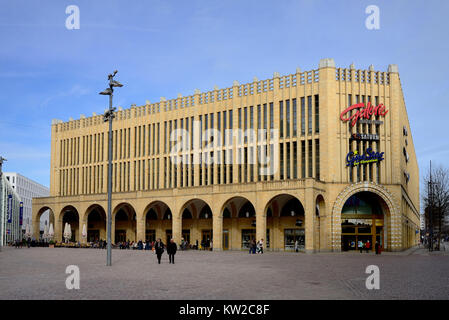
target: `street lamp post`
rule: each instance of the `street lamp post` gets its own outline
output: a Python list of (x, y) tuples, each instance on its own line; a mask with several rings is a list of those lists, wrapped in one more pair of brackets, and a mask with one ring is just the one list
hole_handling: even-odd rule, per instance
[[(0, 210), (3, 210), (3, 201), (2, 178), (2, 166), (4, 161), (7, 161), (7, 159), (6, 159), (1, 156), (0, 157)], [(2, 249), (3, 239), (3, 232), (0, 232), (0, 253)]]
[(111, 255), (112, 243), (111, 239), (112, 219), (111, 206), (112, 184), (112, 120), (113, 122), (115, 108), (112, 107), (112, 100), (114, 87), (122, 87), (123, 85), (117, 81), (113, 79), (117, 72), (117, 69), (113, 73), (108, 75), (109, 87), (103, 91), (98, 94), (105, 95), (109, 95), (109, 109), (105, 112), (104, 117), (104, 121), (109, 123), (108, 153), (108, 210), (107, 237), (107, 266), (111, 266)]

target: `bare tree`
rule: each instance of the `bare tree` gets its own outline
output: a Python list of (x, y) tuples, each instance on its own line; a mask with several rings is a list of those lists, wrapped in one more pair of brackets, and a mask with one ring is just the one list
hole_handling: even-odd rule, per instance
[(449, 169), (438, 165), (438, 167), (434, 169), (429, 169), (423, 180), (424, 184), (423, 201), (425, 212), (426, 229), (431, 235), (436, 234), (437, 244), (437, 248), (439, 251), (442, 235), (447, 231), (446, 220), (449, 215)]

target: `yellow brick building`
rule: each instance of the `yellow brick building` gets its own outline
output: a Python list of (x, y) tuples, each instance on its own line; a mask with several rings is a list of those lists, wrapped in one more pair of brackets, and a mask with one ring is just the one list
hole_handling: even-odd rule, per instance
[[(211, 240), (214, 250), (239, 250), (247, 247), (251, 239), (263, 239), (267, 250), (292, 250), (296, 247), (307, 252), (353, 250), (359, 242), (381, 243), (384, 249), (390, 251), (402, 250), (418, 243), (419, 215), (419, 172), (397, 66), (391, 64), (386, 72), (349, 68), (336, 68), (333, 59), (321, 59), (318, 69), (284, 76), (275, 73), (273, 78), (241, 85), (235, 80), (232, 87), (202, 93), (196, 90), (192, 96), (178, 98), (118, 110), (113, 123), (112, 242), (163, 239), (173, 237), (178, 244), (182, 238), (193, 244)], [(95, 115), (65, 122), (54, 120), (52, 125), (50, 197), (33, 199), (33, 224), (38, 227), (40, 216), (46, 209), (51, 209), (56, 241), (61, 241), (65, 222), (70, 223), (74, 240), (83, 242), (106, 238), (108, 123), (103, 122), (103, 115)], [(87, 237), (82, 236), (83, 224), (87, 229)], [(173, 133), (176, 129), (185, 131), (180, 134)]]

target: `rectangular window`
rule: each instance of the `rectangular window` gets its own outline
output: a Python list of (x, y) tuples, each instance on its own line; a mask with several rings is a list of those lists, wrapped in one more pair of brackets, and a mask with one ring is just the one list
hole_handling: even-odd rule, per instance
[(238, 143), (241, 144), (242, 142), (241, 132), (242, 126), (242, 115), (241, 108), (239, 108), (238, 111), (238, 129), (240, 129), (238, 135)]
[(296, 99), (294, 99), (293, 98), (292, 103), (293, 125), (293, 131), (292, 136), (295, 137), (297, 136), (297, 108)]
[(319, 133), (319, 95), (315, 95), (315, 132), (318, 133)]
[(257, 108), (257, 120), (258, 124), (257, 128), (260, 130), (262, 127), (261, 111), (261, 105), (258, 105)]
[(319, 180), (320, 180), (320, 149), (319, 140), (317, 140), (319, 139), (315, 140), (315, 163), (316, 169), (315, 167), (316, 175), (316, 179)]
[(283, 101), (280, 101), (279, 105), (280, 105), (279, 113), (280, 123), (280, 138), (283, 138), (284, 134), (283, 126), (284, 124), (283, 107)]
[(301, 144), (301, 178), (305, 178), (305, 160), (305, 141), (302, 141)]
[(291, 171), (290, 160), (291, 153), (290, 152), (290, 144), (288, 141), (286, 144), (286, 155), (287, 167), (287, 171), (286, 176), (287, 174), (287, 179), (291, 179), (291, 174), (290, 176)]
[(313, 155), (312, 144), (312, 140), (309, 140), (308, 143), (308, 177), (313, 177), (313, 161), (312, 163)]
[(284, 144), (282, 143), (280, 143), (280, 152), (279, 150), (280, 154), (280, 179), (283, 180), (284, 178), (284, 148)]
[(205, 122), (204, 126), (206, 141), (204, 141), (203, 147), (206, 146), (207, 146), (209, 136), (208, 138), (208, 134), (207, 136), (206, 132), (208, 129), (208, 114), (205, 114), (204, 117), (204, 122)]
[(308, 134), (311, 134), (312, 132), (312, 96), (308, 96), (308, 114)]
[(298, 168), (297, 155), (297, 141), (293, 142), (293, 179), (297, 179), (298, 177), (297, 166)]
[(226, 115), (227, 117), (226, 111), (223, 111), (223, 130), (222, 137), (223, 145), (226, 146), (226, 135), (227, 123), (227, 119)]
[(301, 135), (304, 135), (305, 133), (305, 97), (301, 97)]
[(245, 107), (244, 110), (244, 133), (243, 131), (244, 137), (244, 143), (247, 143), (247, 137), (246, 133), (247, 129), (247, 119), (248, 121), (247, 114), (247, 107)]
[(160, 152), (160, 123), (157, 123), (157, 138), (158, 136), (157, 141), (157, 154), (161, 153)]
[(286, 100), (286, 136), (287, 138), (290, 137), (290, 125), (291, 121), (290, 116), (290, 100)]

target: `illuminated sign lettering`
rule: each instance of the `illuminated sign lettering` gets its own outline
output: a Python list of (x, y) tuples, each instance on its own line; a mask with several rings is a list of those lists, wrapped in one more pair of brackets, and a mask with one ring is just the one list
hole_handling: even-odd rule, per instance
[(371, 148), (367, 148), (366, 150), (366, 154), (360, 155), (359, 156), (358, 151), (350, 152), (348, 153), (346, 158), (347, 164), (347, 166), (353, 167), (358, 165), (361, 164), (365, 164), (377, 162), (384, 160), (384, 152), (374, 152)]

